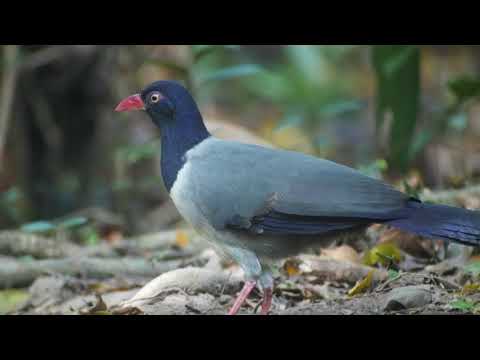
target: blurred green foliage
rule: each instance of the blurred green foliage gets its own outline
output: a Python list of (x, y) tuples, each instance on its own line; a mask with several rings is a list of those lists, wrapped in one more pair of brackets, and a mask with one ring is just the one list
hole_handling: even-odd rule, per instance
[(476, 307), (475, 303), (470, 300), (462, 298), (460, 298), (450, 303), (450, 305), (453, 309), (458, 310), (470, 312), (474, 310)]
[(43, 233), (50, 232), (58, 230), (67, 230), (82, 226), (88, 223), (88, 219), (81, 217), (72, 217), (64, 220), (54, 221), (38, 221), (30, 223), (25, 224), (21, 226), (21, 230), (26, 232), (35, 233)]
[(359, 166), (358, 169), (361, 172), (365, 175), (369, 176), (374, 178), (381, 179), (383, 178), (383, 174), (388, 170), (388, 165), (387, 161), (383, 159), (379, 159), (370, 164), (366, 165)]
[(20, 226), (20, 230), (29, 233), (34, 233), (49, 236), (54, 236), (59, 233), (68, 232), (81, 243), (85, 245), (94, 245), (98, 244), (100, 240), (100, 236), (97, 230), (90, 222), (87, 218), (79, 216), (77, 217), (69, 217), (64, 219), (47, 221), (43, 220), (27, 223)]
[[(201, 106), (207, 105), (210, 111), (214, 107), (225, 120), (238, 121), (264, 135), (266, 130), (276, 133), (286, 129), (300, 142), (311, 141), (314, 148), (307, 150), (319, 156), (335, 157), (344, 145), (354, 147), (362, 155), (348, 154), (340, 159), (350, 161), (365, 174), (379, 178), (387, 174), (406, 174), (428, 145), (438, 138), (464, 134), (471, 121), (470, 105), (478, 101), (480, 94), (480, 77), (464, 66), (463, 73), (447, 71), (441, 75), (436, 67), (430, 76), (436, 78), (442, 75), (444, 79), (429, 87), (423, 83), (429, 59), (425, 54), (425, 45), (311, 45), (279, 46), (192, 45), (188, 46), (151, 46), (123, 47), (120, 52), (141, 54), (134, 67), (127, 64), (123, 83), (138, 78), (142, 68), (148, 68), (142, 81), (166, 76), (183, 82), (188, 86)], [(131, 197), (145, 202), (145, 197), (135, 196), (141, 192), (158, 185), (161, 181), (158, 174), (138, 174), (136, 165), (158, 156), (159, 138), (143, 144), (125, 145), (129, 141), (117, 141), (111, 150), (114, 165), (108, 164), (116, 174), (111, 181), (105, 174), (105, 193), (114, 197), (125, 190), (123, 203), (129, 207)], [(8, 226), (18, 226), (32, 218), (27, 194), (19, 186), (5, 183), (4, 192), (0, 194), (0, 212)], [(34, 222), (23, 225), (25, 232), (54, 232), (63, 227), (77, 231), (89, 244), (98, 241), (98, 235), (86, 223), (73, 219), (62, 225), (55, 220)], [(83, 183), (79, 178), (63, 176), (54, 189), (39, 189), (43, 191), (54, 191), (68, 200), (68, 194), (77, 191)], [(431, 97), (432, 88), (438, 92), (431, 108), (425, 106), (427, 96)], [(170, 56), (167, 50), (175, 54), (179, 49), (186, 52), (181, 56)], [(385, 142), (381, 152), (375, 153), (375, 146)], [(377, 134), (373, 136), (373, 127), (376, 123)], [(406, 191), (416, 193), (405, 184)], [(290, 131), (291, 127), (302, 131)], [(115, 209), (122, 213), (126, 209)]]
[(375, 45), (373, 49), (373, 63), (377, 78), (377, 128), (380, 129), (384, 123), (386, 113), (390, 112), (393, 116), (389, 137), (389, 163), (395, 168), (403, 172), (407, 172), (409, 164), (413, 157), (411, 146), (416, 126), (420, 103), (420, 49), (413, 45)]
[(30, 293), (26, 290), (14, 289), (10, 289), (6, 290), (0, 290), (0, 315), (6, 314), (14, 310), (25, 301), (30, 297)]
[(475, 261), (469, 264), (465, 267), (465, 271), (469, 272), (470, 273), (475, 276), (480, 276), (480, 261)]
[[(213, 98), (228, 99), (239, 107), (261, 102), (275, 106), (281, 115), (277, 122), (277, 129), (294, 126), (304, 128), (311, 137), (319, 155), (324, 155), (323, 150), (333, 147), (332, 140), (319, 130), (325, 122), (359, 118), (365, 116), (366, 98), (358, 97), (354, 90), (358, 85), (347, 65), (348, 59), (359, 58), (367, 48), (370, 52), (370, 64), (376, 79), (375, 93), (377, 141), (384, 126), (388, 126), (388, 142), (385, 156), (389, 166), (388, 171), (406, 173), (415, 159), (432, 140), (450, 130), (460, 132), (466, 129), (468, 122), (464, 109), (466, 104), (480, 95), (480, 79), (469, 76), (462, 76), (452, 80), (446, 85), (456, 101), (439, 109), (433, 116), (433, 121), (426, 126), (419, 126), (422, 93), (421, 82), (421, 48), (417, 45), (374, 45), (370, 46), (352, 45), (305, 45), (283, 46), (276, 61), (263, 64), (239, 45), (193, 45), (189, 47), (191, 61), (181, 65), (175, 62), (154, 60), (155, 64), (167, 68), (184, 81), (200, 102)], [(150, 145), (133, 149), (125, 149), (126, 162), (134, 163), (155, 153), (156, 149)], [(362, 168), (374, 176), (379, 176), (378, 171)], [(235, 79), (227, 87), (222, 83)]]
[(354, 113), (362, 108), (362, 102), (353, 97), (351, 93), (354, 84), (340, 73), (334, 71), (334, 62), (351, 52), (355, 48), (350, 46), (286, 46), (284, 50), (285, 61), (273, 67), (267, 71), (263, 71), (256, 76), (243, 81), (244, 86), (257, 98), (262, 99), (276, 105), (284, 115), (278, 123), (279, 127), (292, 125), (305, 127), (314, 138), (314, 145), (320, 147), (329, 145), (328, 141), (321, 137), (316, 136), (318, 127), (324, 121), (335, 119), (344, 115)]

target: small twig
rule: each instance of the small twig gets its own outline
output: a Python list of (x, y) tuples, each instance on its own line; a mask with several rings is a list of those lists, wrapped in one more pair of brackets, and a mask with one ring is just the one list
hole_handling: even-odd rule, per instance
[(232, 272), (229, 272), (229, 274), (225, 282), (223, 283), (221, 291), (219, 297), (223, 296), (224, 294), (224, 292), (226, 288), (227, 282), (228, 284), (230, 280), (232, 275)]
[(245, 304), (249, 306), (251, 308), (255, 310), (256, 310), (259, 304), (254, 303), (254, 302), (249, 299), (246, 299), (245, 302)]
[(460, 290), (461, 288), (461, 287), (445, 279), (432, 275), (431, 278), (439, 283), (444, 287), (446, 287), (445, 290), (451, 289), (456, 290)]
[(385, 290), (387, 286), (388, 286), (394, 282), (398, 280), (408, 273), (400, 273), (399, 275), (392, 279), (391, 279), (380, 285), (375, 289), (375, 292), (381, 292)]

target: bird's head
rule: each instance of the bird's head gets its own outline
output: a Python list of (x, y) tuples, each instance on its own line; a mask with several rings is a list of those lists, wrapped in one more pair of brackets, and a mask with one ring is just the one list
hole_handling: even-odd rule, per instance
[(158, 81), (149, 85), (138, 94), (131, 95), (120, 102), (114, 111), (120, 112), (136, 110), (144, 110), (149, 114), (155, 124), (162, 128), (164, 126), (173, 123), (180, 115), (199, 114), (196, 104), (188, 90), (179, 83), (172, 81)]

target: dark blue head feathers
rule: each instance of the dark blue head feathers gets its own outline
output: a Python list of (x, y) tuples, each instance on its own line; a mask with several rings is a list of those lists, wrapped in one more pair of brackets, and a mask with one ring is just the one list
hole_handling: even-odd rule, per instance
[(161, 163), (162, 175), (166, 188), (170, 191), (185, 160), (184, 155), (192, 148), (210, 136), (210, 135), (204, 124), (201, 114), (192, 96), (185, 87), (179, 83), (172, 81), (157, 81), (146, 87), (141, 93), (141, 98), (144, 104), (145, 111), (149, 114), (152, 120), (160, 129), (162, 146)]

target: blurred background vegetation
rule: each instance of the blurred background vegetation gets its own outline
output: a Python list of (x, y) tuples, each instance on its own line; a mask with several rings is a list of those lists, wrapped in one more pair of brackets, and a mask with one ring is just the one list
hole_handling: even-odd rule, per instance
[(1, 47), (0, 61), (0, 228), (45, 233), (72, 229), (79, 243), (94, 244), (102, 240), (113, 241), (124, 236), (174, 227), (180, 220), (163, 187), (159, 166), (159, 133), (143, 113), (116, 114), (112, 111), (121, 99), (142, 89), (147, 84), (158, 79), (173, 79), (183, 82), (193, 93), (212, 132), (221, 137), (291, 149), (327, 158), (357, 168), (371, 176), (380, 177), (414, 194), (424, 187), (434, 189), (463, 187), (476, 182), (480, 173), (480, 108), (477, 100), (480, 95), (480, 48), (476, 45), (427, 45), (219, 46), (202, 45), (184, 46), (162, 45), (150, 46), (65, 46), (26, 45)]

